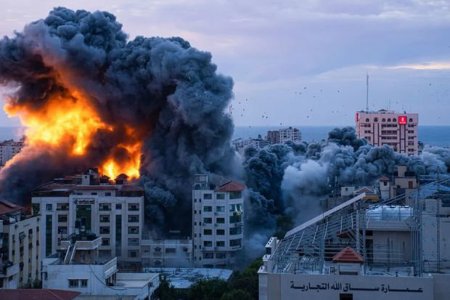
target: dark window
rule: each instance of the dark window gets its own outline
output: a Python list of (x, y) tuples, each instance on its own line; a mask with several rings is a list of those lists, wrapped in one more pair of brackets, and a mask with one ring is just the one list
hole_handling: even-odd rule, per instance
[(67, 222), (67, 215), (58, 215), (58, 222)]
[(224, 224), (225, 222), (225, 218), (217, 218), (216, 221), (216, 223), (220, 224)]
[(69, 288), (77, 288), (78, 286), (78, 279), (70, 279), (69, 278), (68, 283)]
[(225, 234), (225, 230), (223, 229), (217, 229), (216, 233), (218, 234), (216, 235), (224, 235)]
[(88, 285), (88, 280), (86, 279), (81, 279), (80, 282), (81, 283), (80, 286), (83, 287), (87, 287)]
[(211, 212), (212, 210), (212, 206), (205, 206), (204, 209), (205, 212)]
[(210, 229), (204, 229), (204, 235), (211, 235), (212, 234), (212, 230)]
[(110, 222), (110, 216), (108, 215), (100, 215), (100, 222)]
[(110, 232), (110, 228), (106, 226), (101, 226), (100, 229), (100, 234), (109, 234)]
[(128, 222), (133, 223), (139, 222), (139, 215), (129, 215), (128, 218)]
[(122, 209), (122, 204), (116, 204), (116, 209)]
[(128, 228), (128, 233), (131, 234), (139, 234), (139, 227), (133, 226), (129, 227)]
[(203, 198), (208, 200), (212, 199), (212, 194), (210, 193), (205, 193), (203, 196)]
[(212, 222), (212, 218), (204, 218), (204, 224), (211, 224)]

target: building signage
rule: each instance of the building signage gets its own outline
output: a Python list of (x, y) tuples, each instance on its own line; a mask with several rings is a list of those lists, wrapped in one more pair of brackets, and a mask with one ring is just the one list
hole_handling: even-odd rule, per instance
[(95, 203), (95, 199), (89, 198), (81, 198), (79, 199), (75, 199), (75, 204), (80, 205), (88, 205), (93, 204)]
[(396, 292), (407, 293), (423, 293), (423, 288), (412, 288), (414, 289), (406, 288), (394, 288), (389, 285), (385, 284), (369, 286), (355, 286), (349, 283), (335, 282), (331, 284), (326, 282), (318, 284), (314, 284), (308, 283), (309, 284), (296, 285), (293, 280), (291, 283), (290, 288), (299, 290), (303, 292), (312, 291), (318, 292), (321, 290), (333, 290), (346, 292), (351, 291), (377, 292), (386, 293)]
[(398, 116), (398, 124), (401, 125), (406, 125), (407, 123), (407, 116)]

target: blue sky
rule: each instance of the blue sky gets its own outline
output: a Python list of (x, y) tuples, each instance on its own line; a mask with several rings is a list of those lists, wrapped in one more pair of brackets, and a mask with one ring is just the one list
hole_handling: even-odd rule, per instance
[[(365, 108), (366, 85), (364, 80), (367, 72), (370, 76), (370, 109), (388, 108), (399, 111), (419, 112), (421, 125), (450, 125), (450, 2), (434, 0), (398, 0), (394, 1), (370, 0), (299, 0), (295, 1), (237, 0), (164, 0), (140, 1), (96, 0), (58, 1), (2, 0), (0, 35), (11, 35), (14, 30), (21, 31), (26, 23), (45, 17), (54, 6), (64, 6), (72, 9), (105, 10), (115, 14), (131, 38), (138, 35), (151, 36), (180, 36), (188, 40), (196, 48), (211, 52), (220, 72), (233, 77), (235, 84), (231, 110), (236, 126), (254, 125), (353, 125), (355, 111)], [(2, 113), (0, 117), (0, 126), (17, 125), (19, 121), (7, 119)]]

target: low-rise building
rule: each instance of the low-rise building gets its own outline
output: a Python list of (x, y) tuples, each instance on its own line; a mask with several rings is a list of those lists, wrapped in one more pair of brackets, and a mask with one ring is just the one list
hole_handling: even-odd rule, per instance
[(443, 300), (448, 298), (448, 281), (450, 277), (450, 248), (446, 242), (450, 237), (450, 189), (448, 185), (450, 178), (445, 181), (433, 182), (416, 191), (413, 206), (403, 206), (404, 197), (396, 197), (381, 204), (366, 205), (361, 201), (366, 197), (364, 193), (349, 200), (288, 231), (283, 239), (271, 238), (266, 245), (266, 254), (263, 258), (264, 263), (259, 272), (259, 299), (345, 299), (416, 299)]
[(102, 244), (102, 238), (91, 234), (80, 234), (78, 235), (71, 235), (68, 240), (64, 240), (59, 244), (57, 253), (44, 259), (43, 264), (43, 288), (50, 289), (55, 289), (76, 291), (81, 293), (82, 299), (96, 299), (104, 297), (108, 297), (114, 299), (149, 299), (155, 290), (159, 285), (159, 274), (151, 273), (124, 273), (118, 272), (117, 262), (117, 258), (113, 257), (99, 256), (99, 250)]
[(41, 233), (41, 256), (46, 257), (55, 253), (58, 248), (60, 241), (65, 239), (70, 235), (82, 232), (93, 233), (102, 237), (102, 243), (99, 247), (100, 256), (117, 257), (121, 267), (133, 270), (139, 270), (141, 263), (140, 252), (144, 213), (144, 192), (141, 187), (127, 182), (125, 176), (119, 176), (114, 182), (103, 176), (99, 176), (97, 170), (91, 169), (85, 174), (57, 179), (40, 187), (33, 192), (32, 201), (34, 213), (41, 215), (40, 221)]
[(141, 255), (143, 267), (175, 267), (182, 268), (191, 267), (193, 262), (192, 259), (193, 257), (192, 252), (193, 246), (192, 239), (189, 238), (185, 239), (153, 239), (145, 235), (141, 243)]
[(0, 266), (0, 287), (9, 288), (30, 287), (39, 285), (41, 264), (40, 263), (41, 257), (39, 251), (39, 244), (40, 240), (39, 231), (39, 216), (30, 216), (24, 208), (18, 205), (5, 201), (0, 201), (0, 231), (1, 235), (0, 244), (0, 255), (1, 259)]

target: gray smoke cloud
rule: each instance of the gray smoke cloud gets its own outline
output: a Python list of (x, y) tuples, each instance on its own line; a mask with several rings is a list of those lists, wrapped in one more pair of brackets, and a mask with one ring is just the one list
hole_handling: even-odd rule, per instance
[[(141, 169), (141, 181), (146, 190), (148, 214), (155, 217), (156, 222), (171, 227), (190, 228), (190, 218), (186, 217), (190, 211), (191, 179), (193, 174), (206, 172), (226, 176), (235, 175), (236, 165), (235, 155), (229, 144), (233, 130), (232, 119), (224, 112), (232, 96), (233, 79), (218, 74), (210, 53), (197, 50), (182, 38), (138, 37), (130, 41), (122, 30), (122, 26), (111, 13), (97, 11), (92, 13), (82, 10), (75, 11), (60, 7), (52, 10), (46, 18), (29, 24), (12, 38), (4, 37), (0, 42), (0, 84), (18, 86), (10, 101), (13, 105), (23, 105), (31, 110), (39, 111), (53, 96), (69, 97), (71, 88), (84, 91), (102, 120), (116, 128), (113, 132), (101, 129), (97, 131), (84, 156), (79, 159), (68, 156), (69, 151), (62, 145), (59, 151), (51, 153), (42, 148), (26, 149), (18, 160), (0, 172), (1, 197), (21, 203), (33, 187), (54, 177), (81, 171), (89, 167), (98, 166), (112, 150), (113, 146), (126, 142), (126, 127), (135, 128), (143, 142)], [(113, 153), (118, 160), (124, 155)]]

